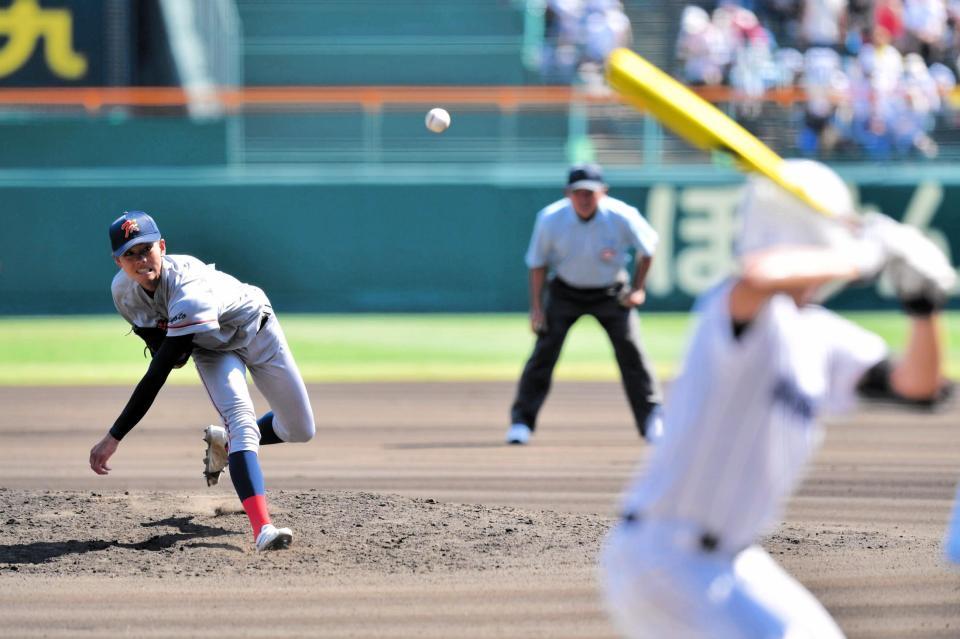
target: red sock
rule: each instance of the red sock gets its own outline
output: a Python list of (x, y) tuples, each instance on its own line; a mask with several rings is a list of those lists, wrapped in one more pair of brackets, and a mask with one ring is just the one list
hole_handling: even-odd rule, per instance
[(265, 495), (253, 495), (242, 501), (242, 505), (248, 517), (253, 528), (253, 535), (255, 540), (263, 525), (271, 523), (266, 501)]

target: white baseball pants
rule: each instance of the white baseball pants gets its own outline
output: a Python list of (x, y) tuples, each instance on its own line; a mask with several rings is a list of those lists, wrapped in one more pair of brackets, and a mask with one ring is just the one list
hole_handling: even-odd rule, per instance
[(631, 639), (831, 639), (843, 639), (843, 633), (817, 599), (785, 571), (760, 546), (752, 546), (732, 556), (721, 551), (707, 552), (700, 547), (699, 536), (691, 526), (675, 522), (642, 521), (616, 525), (608, 535), (600, 558), (601, 580), (608, 610), (615, 626), (622, 635)]
[(266, 399), (274, 413), (273, 427), (278, 437), (285, 442), (307, 442), (315, 435), (315, 426), (312, 408), (305, 386), (277, 318), (272, 314), (250, 343), (243, 348), (227, 351), (196, 349), (193, 353), (193, 358), (201, 379), (229, 434), (229, 449), (231, 453), (245, 450), (258, 451), (260, 441), (260, 432), (256, 422), (257, 417), (246, 380), (246, 371), (249, 370), (254, 383)]

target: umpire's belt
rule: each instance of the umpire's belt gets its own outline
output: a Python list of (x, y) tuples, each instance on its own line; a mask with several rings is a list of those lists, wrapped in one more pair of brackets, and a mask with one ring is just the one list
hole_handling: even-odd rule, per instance
[(550, 286), (550, 291), (552, 295), (579, 303), (588, 304), (601, 302), (616, 298), (623, 286), (623, 283), (617, 282), (601, 287), (576, 287), (555, 276), (551, 281)]
[(646, 519), (641, 515), (634, 513), (626, 513), (621, 520), (624, 527), (635, 526), (644, 526), (644, 532), (662, 538), (665, 543), (686, 550), (694, 550), (705, 553), (712, 553), (721, 549), (721, 540), (719, 536), (702, 528), (701, 526), (687, 522), (669, 521)]

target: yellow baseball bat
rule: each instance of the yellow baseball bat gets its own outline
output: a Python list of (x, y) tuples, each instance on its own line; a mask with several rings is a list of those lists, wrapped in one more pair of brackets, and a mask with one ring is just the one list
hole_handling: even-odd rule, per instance
[(743, 170), (760, 173), (821, 214), (833, 217), (839, 214), (827, 203), (818, 201), (799, 185), (788, 179), (784, 173), (784, 160), (765, 144), (714, 106), (637, 54), (621, 47), (611, 54), (607, 62), (607, 79), (611, 87), (633, 106), (653, 116), (667, 128), (696, 147), (709, 152), (722, 152), (731, 155)]

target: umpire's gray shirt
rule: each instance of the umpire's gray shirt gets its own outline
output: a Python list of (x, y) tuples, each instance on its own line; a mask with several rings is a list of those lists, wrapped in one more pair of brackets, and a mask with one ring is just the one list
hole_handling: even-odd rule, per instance
[(526, 257), (526, 264), (530, 269), (545, 267), (568, 284), (582, 288), (597, 288), (607, 286), (623, 279), (630, 249), (635, 249), (638, 256), (653, 256), (659, 236), (634, 207), (608, 196), (601, 198), (596, 214), (587, 222), (578, 217), (569, 198), (564, 198), (539, 211)]

